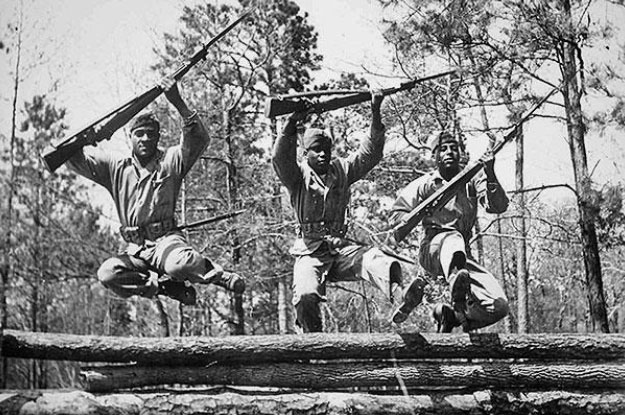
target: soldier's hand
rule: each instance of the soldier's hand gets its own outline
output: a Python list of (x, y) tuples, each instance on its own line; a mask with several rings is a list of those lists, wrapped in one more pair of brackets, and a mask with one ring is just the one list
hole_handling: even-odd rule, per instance
[(482, 156), (479, 161), (483, 166), (485, 172), (488, 177), (490, 177), (494, 176), (494, 167), (495, 159), (494, 154), (491, 150), (487, 150)]
[(161, 79), (159, 83), (159, 86), (163, 91), (168, 100), (173, 103), (181, 100), (180, 94), (177, 81), (173, 78), (168, 76)]
[(304, 100), (305, 107), (303, 110), (294, 112), (290, 114), (289, 119), (289, 121), (297, 122), (301, 121), (305, 121), (308, 116), (312, 113), (313, 109), (313, 103), (307, 100)]
[(305, 120), (309, 114), (309, 112), (307, 111), (299, 111), (291, 114), (290, 113), (289, 120), (292, 121), (297, 122)]
[(95, 125), (90, 128), (83, 133), (85, 138), (88, 145), (96, 146), (99, 141), (108, 140), (112, 137), (112, 132), (108, 129), (107, 129), (100, 125)]
[(381, 90), (377, 89), (372, 89), (370, 90), (371, 96), (371, 100), (372, 110), (377, 111), (380, 109), (384, 96)]

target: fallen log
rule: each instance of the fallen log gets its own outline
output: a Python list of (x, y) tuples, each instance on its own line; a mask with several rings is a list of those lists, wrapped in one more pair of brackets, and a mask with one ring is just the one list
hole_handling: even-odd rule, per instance
[(174, 414), (182, 415), (203, 413), (236, 415), (253, 413), (259, 415), (304, 414), (367, 415), (392, 413), (398, 415), (430, 414), (453, 415), (484, 415), (488, 414), (511, 415), (535, 415), (564, 413), (570, 415), (622, 415), (625, 411), (625, 393), (576, 393), (560, 391), (515, 393), (511, 392), (494, 392), (485, 390), (472, 393), (434, 393), (406, 396), (379, 396), (360, 393), (324, 393), (257, 395), (250, 395), (228, 392), (215, 395), (198, 393), (168, 393), (97, 395), (76, 391), (48, 391), (35, 395), (31, 392), (24, 396), (17, 392), (0, 397), (0, 413), (10, 415), (70, 414), (75, 415), (137, 415), (147, 413), (158, 415)]
[(142, 387), (178, 384), (193, 385), (225, 385), (288, 388), (307, 390), (345, 390), (358, 387), (450, 387), (536, 390), (561, 389), (625, 389), (625, 363), (615, 364), (591, 363), (517, 363), (503, 362), (465, 363), (451, 363), (420, 361), (404, 361), (392, 362), (331, 362), (315, 364), (307, 363), (276, 363), (260, 365), (238, 365), (216, 364), (203, 367), (153, 367), (129, 365), (93, 367), (82, 371), (81, 375), (87, 391), (104, 392)]
[(522, 335), (489, 333), (477, 334), (390, 333), (384, 334), (345, 333), (293, 335), (236, 336), (220, 338), (190, 337), (147, 338), (75, 335), (54, 333), (36, 333), (11, 330), (4, 330), (2, 349), (6, 357), (80, 361), (85, 362), (133, 362), (150, 365), (155, 364), (175, 366), (207, 365), (213, 362), (242, 362), (247, 363), (305, 361), (321, 359), (468, 358), (526, 358), (548, 360), (582, 359), (591, 361), (617, 359), (625, 357), (625, 334), (530, 334)]

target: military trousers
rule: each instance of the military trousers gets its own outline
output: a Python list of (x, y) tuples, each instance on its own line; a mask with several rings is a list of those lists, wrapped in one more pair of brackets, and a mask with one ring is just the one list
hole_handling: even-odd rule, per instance
[(222, 270), (219, 266), (211, 262), (188, 244), (185, 237), (179, 231), (165, 235), (155, 241), (146, 241), (141, 245), (130, 244), (124, 253), (110, 258), (103, 262), (99, 268), (97, 274), (99, 281), (107, 288), (124, 298), (136, 295), (151, 298), (158, 292), (158, 277), (165, 275), (176, 281), (188, 281), (192, 283), (210, 283), (217, 273), (209, 271)]
[(452, 261), (459, 253), (466, 258), (466, 268), (470, 276), (470, 291), (467, 296), (466, 302), (462, 307), (467, 323), (466, 328), (470, 330), (487, 326), (495, 323), (507, 315), (509, 311), (508, 301), (504, 291), (494, 276), (477, 262), (467, 256), (466, 245), (461, 233), (454, 230), (443, 231), (423, 240), (420, 246), (420, 265), (432, 276), (443, 275), (450, 285), (455, 277), (451, 272)]

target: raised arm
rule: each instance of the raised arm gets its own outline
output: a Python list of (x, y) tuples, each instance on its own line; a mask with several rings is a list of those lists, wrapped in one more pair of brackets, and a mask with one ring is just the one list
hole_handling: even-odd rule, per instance
[(281, 181), (288, 189), (292, 189), (301, 178), (300, 170), (296, 160), (297, 137), (297, 129), (296, 131), (297, 122), (306, 118), (308, 112), (295, 112), (289, 116), (287, 123), (278, 137), (274, 145), (272, 157), (272, 163), (277, 175)]
[(86, 154), (83, 149), (81, 149), (71, 157), (67, 163), (68, 168), (69, 168), (78, 174), (94, 182), (103, 186), (110, 191), (111, 189), (111, 180), (110, 165), (112, 161), (108, 155), (102, 152), (92, 153), (94, 154)]
[(502, 213), (506, 211), (509, 203), (509, 199), (505, 191), (500, 184), (495, 174), (494, 165), (495, 160), (493, 155), (491, 152), (487, 152), (480, 160), (484, 166), (484, 174), (478, 177), (476, 183), (476, 188), (480, 204), (483, 206), (488, 213)]
[(370, 135), (361, 144), (358, 150), (348, 158), (348, 180), (350, 184), (362, 178), (382, 159), (385, 140), (385, 128), (382, 122), (380, 109), (384, 96), (379, 92), (372, 92), (371, 109), (371, 128)]
[(173, 78), (166, 77), (161, 82), (161, 86), (167, 99), (176, 109), (183, 120), (183, 125), (181, 142), (182, 164), (183, 174), (187, 173), (199, 158), (210, 142), (210, 138), (197, 112), (191, 110), (181, 96), (177, 84)]

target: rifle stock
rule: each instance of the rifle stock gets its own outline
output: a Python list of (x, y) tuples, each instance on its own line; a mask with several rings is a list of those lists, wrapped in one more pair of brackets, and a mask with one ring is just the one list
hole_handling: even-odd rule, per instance
[[(280, 96), (276, 98), (267, 98), (265, 102), (265, 116), (269, 118), (282, 115), (309, 110), (312, 112), (319, 113), (330, 111), (368, 101), (371, 99), (371, 91), (357, 91), (345, 94), (346, 91), (337, 91), (337, 93), (344, 94), (344, 96), (313, 102), (306, 97), (315, 98), (315, 91), (305, 93), (299, 93), (292, 95)], [(388, 88), (381, 91), (384, 96), (390, 95), (402, 91), (412, 89), (418, 84), (426, 81), (456, 73), (456, 70), (436, 74), (402, 83), (399, 87)], [(317, 96), (327, 95), (326, 91), (318, 91)]]
[[(66, 162), (86, 145), (95, 143), (110, 138), (112, 134), (128, 122), (154, 100), (163, 92), (160, 86), (156, 85), (139, 95), (127, 101), (89, 124), (56, 145), (52, 145), (45, 149), (41, 156), (42, 161), (49, 171), (53, 172)], [(173, 73), (171, 77), (177, 81), (181, 79), (189, 70), (201, 60), (206, 58), (208, 48), (224, 36), (252, 12), (248, 10), (242, 14), (214, 37)], [(99, 126), (104, 120), (108, 120), (103, 125)]]

